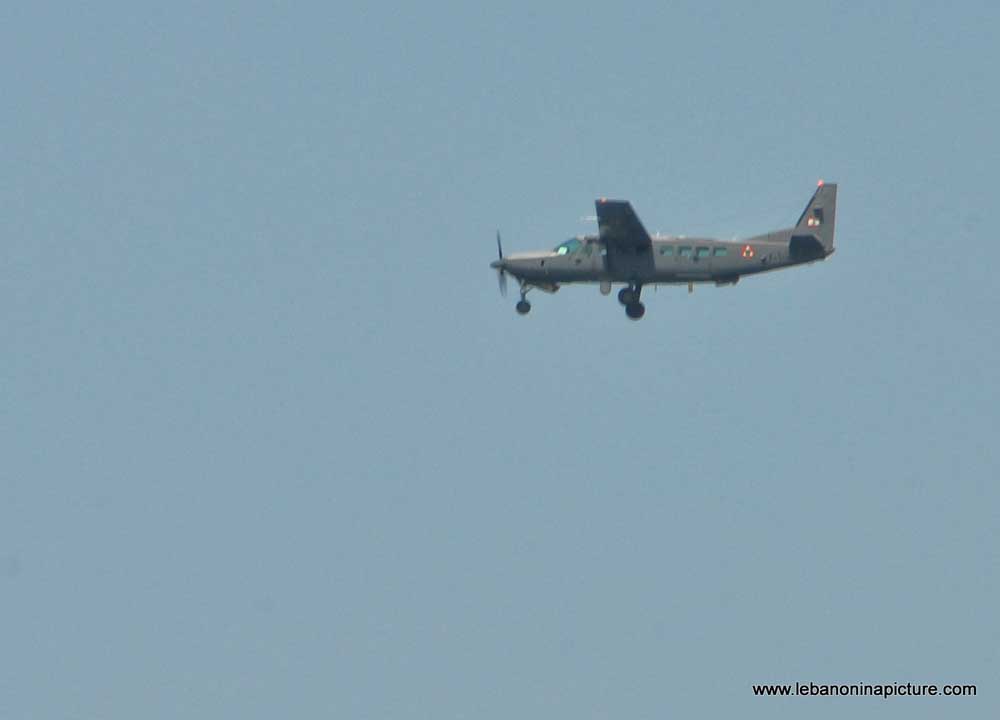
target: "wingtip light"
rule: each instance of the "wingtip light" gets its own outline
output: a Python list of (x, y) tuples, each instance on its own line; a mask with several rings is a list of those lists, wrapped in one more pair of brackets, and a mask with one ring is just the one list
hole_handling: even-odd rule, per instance
[(823, 179), (819, 179), (817, 185), (817, 187), (823, 187), (824, 184), (824, 180)]

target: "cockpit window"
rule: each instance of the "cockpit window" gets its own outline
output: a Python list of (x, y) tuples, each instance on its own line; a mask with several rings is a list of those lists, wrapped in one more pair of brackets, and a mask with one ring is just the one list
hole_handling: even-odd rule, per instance
[(555, 252), (559, 255), (564, 255), (579, 252), (583, 246), (582, 240), (576, 238), (572, 238), (561, 244), (555, 248)]

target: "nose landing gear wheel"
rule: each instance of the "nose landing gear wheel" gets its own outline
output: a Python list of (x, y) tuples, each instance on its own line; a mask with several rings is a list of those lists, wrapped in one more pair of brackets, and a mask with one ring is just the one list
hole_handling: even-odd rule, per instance
[(645, 308), (641, 302), (631, 302), (626, 305), (626, 315), (633, 320), (639, 320), (644, 316)]
[(531, 305), (526, 300), (522, 299), (516, 305), (516, 311), (521, 315), (525, 315), (531, 310)]
[(621, 304), (627, 306), (635, 302), (637, 298), (633, 290), (629, 287), (625, 287), (620, 290), (618, 294), (618, 299)]

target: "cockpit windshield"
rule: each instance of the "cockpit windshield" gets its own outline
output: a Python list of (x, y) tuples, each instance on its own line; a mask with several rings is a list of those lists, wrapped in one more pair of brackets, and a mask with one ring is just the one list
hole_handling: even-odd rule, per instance
[(558, 255), (564, 255), (579, 252), (583, 246), (583, 242), (577, 238), (572, 238), (557, 246), (554, 250)]

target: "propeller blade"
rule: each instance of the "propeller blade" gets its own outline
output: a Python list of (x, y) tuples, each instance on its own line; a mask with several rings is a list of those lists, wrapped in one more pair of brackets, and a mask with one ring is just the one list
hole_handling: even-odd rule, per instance
[(503, 268), (503, 256), (500, 232), (498, 229), (496, 235), (499, 265), (497, 268), (498, 276), (498, 283), (501, 295), (506, 297), (507, 291), (507, 279), (506, 274)]

